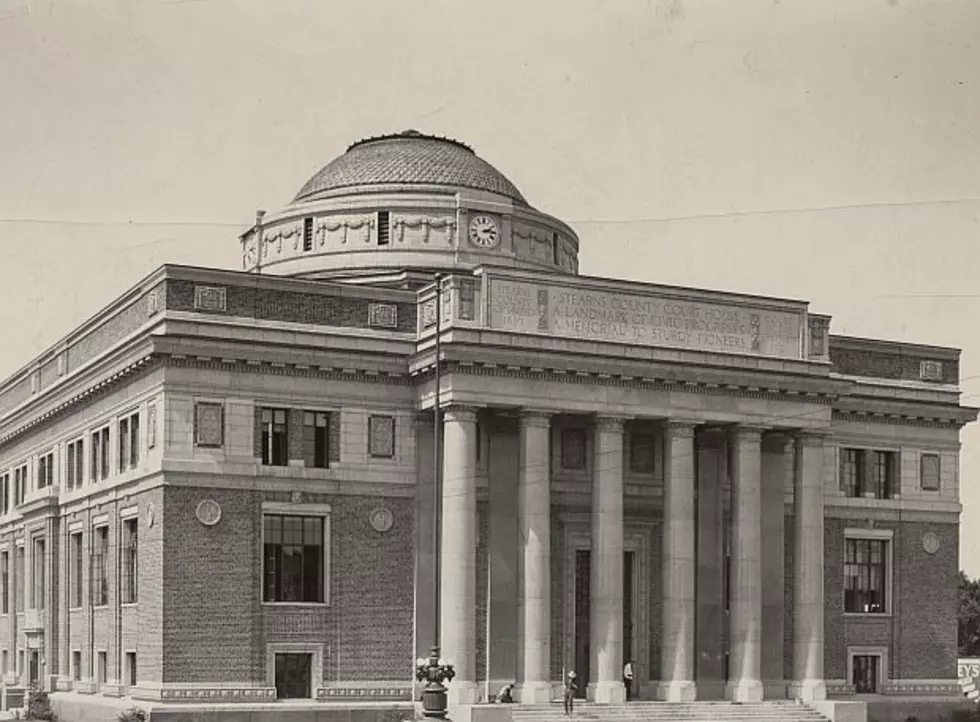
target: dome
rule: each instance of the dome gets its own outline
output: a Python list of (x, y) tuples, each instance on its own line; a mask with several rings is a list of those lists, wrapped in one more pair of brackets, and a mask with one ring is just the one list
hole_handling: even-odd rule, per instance
[(311, 177), (295, 197), (294, 203), (309, 200), (325, 192), (358, 186), (385, 185), (437, 185), (486, 191), (504, 196), (521, 205), (528, 206), (527, 202), (515, 185), (491, 165), (479, 157), (469, 146), (454, 140), (421, 134), (413, 129), (401, 133), (365, 139), (351, 145), (343, 155), (336, 158)]

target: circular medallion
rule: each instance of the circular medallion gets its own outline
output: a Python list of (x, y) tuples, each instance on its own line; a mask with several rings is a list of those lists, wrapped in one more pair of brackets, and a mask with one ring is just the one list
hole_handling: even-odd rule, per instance
[(922, 538), (922, 544), (924, 551), (928, 554), (934, 554), (940, 549), (940, 541), (937, 535), (932, 532), (926, 532)]
[(292, 503), (302, 503), (304, 500), (304, 494), (300, 491), (293, 491), (291, 494), (291, 499)]
[(378, 508), (371, 512), (370, 517), (370, 522), (373, 528), (379, 532), (387, 532), (393, 527), (393, 514), (388, 508)]
[(155, 511), (154, 507), (152, 503), (148, 503), (145, 512), (145, 517), (146, 523), (148, 527), (152, 527), (154, 523), (155, 519)]
[(209, 499), (204, 499), (198, 505), (196, 511), (196, 517), (201, 523), (207, 526), (212, 526), (218, 523), (221, 517), (221, 509), (219, 505), (216, 501)]

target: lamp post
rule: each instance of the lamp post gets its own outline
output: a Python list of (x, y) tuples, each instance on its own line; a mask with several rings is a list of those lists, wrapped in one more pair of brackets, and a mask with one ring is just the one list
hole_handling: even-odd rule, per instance
[(433, 511), (433, 549), (434, 571), (433, 579), (434, 595), (433, 611), (434, 615), (434, 643), (428, 660), (420, 657), (416, 662), (416, 677), (419, 683), (427, 682), (423, 692), (423, 714), (428, 718), (441, 719), (446, 717), (448, 704), (446, 688), (442, 682), (451, 682), (455, 674), (454, 668), (440, 657), (441, 591), (441, 475), (442, 459), (441, 436), (441, 375), (440, 371), (441, 337), (442, 274), (436, 274), (434, 361), (434, 391), (433, 414), (434, 418), (433, 451), (434, 504)]

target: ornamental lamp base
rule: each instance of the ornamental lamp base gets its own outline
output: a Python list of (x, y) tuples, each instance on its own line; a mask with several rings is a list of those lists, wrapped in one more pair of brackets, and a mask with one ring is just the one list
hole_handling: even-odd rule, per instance
[(436, 682), (432, 682), (427, 685), (423, 691), (422, 698), (423, 714), (426, 718), (435, 719), (444, 719), (447, 715), (447, 692), (446, 687)]

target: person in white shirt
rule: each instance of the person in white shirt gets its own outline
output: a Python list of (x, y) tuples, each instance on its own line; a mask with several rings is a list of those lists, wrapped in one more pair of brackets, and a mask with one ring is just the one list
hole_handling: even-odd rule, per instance
[(631, 661), (627, 661), (624, 666), (623, 677), (625, 689), (626, 699), (627, 702), (631, 700), (632, 694), (633, 670)]

